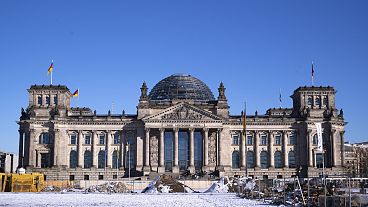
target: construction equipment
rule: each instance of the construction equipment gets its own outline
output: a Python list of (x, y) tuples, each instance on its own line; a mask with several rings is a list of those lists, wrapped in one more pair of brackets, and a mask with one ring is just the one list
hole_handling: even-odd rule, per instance
[(44, 182), (44, 175), (40, 173), (21, 174), (11, 173), (0, 173), (0, 192), (39, 192), (43, 190)]

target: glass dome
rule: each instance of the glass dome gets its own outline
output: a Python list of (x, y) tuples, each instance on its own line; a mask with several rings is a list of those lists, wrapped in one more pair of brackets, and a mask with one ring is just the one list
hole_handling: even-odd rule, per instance
[(202, 102), (215, 100), (213, 95), (210, 89), (205, 83), (198, 79), (190, 75), (184, 74), (174, 74), (158, 82), (149, 93), (149, 99), (152, 101), (160, 101), (181, 100), (185, 100), (204, 101)]

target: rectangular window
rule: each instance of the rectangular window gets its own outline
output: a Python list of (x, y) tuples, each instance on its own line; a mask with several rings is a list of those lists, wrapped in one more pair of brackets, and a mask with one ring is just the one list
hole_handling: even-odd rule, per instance
[(239, 145), (239, 136), (238, 135), (234, 135), (232, 138), (232, 145)]
[(117, 174), (114, 174), (113, 177), (113, 179), (117, 179)]
[(328, 104), (328, 100), (327, 96), (323, 96), (323, 106), (327, 106)]
[(41, 153), (41, 168), (46, 168), (51, 166), (50, 153)]
[(50, 103), (50, 96), (47, 95), (46, 98), (46, 105), (48, 105), (49, 107)]
[(37, 103), (38, 105), (42, 105), (42, 95), (38, 95), (37, 99)]
[(70, 144), (75, 145), (77, 144), (77, 139), (76, 135), (71, 135), (70, 138)]
[(89, 144), (87, 145), (91, 144), (91, 136), (89, 135), (85, 135), (85, 144)]
[(316, 97), (315, 101), (315, 105), (318, 106), (322, 105), (321, 104), (321, 100), (320, 97)]
[(261, 135), (261, 145), (267, 145), (267, 135)]
[(308, 106), (312, 106), (313, 102), (313, 99), (310, 95), (307, 99), (307, 104)]
[(105, 135), (100, 135), (99, 138), (99, 143), (100, 145), (104, 145), (105, 143)]
[(104, 178), (104, 176), (102, 175), (98, 175), (98, 180), (103, 180)]
[(289, 144), (292, 145), (296, 145), (296, 137), (294, 133), (292, 134), (290, 134), (289, 137)]
[(247, 145), (253, 145), (253, 136), (252, 135), (248, 135), (247, 138)]
[(54, 104), (57, 105), (58, 105), (58, 96), (56, 94), (54, 97)]
[(275, 145), (281, 145), (281, 135), (275, 135)]
[(75, 180), (75, 176), (73, 175), (69, 175), (69, 179), (70, 181), (74, 181)]
[(89, 180), (89, 175), (84, 175), (84, 180)]
[(120, 137), (118, 133), (115, 133), (114, 136), (114, 144), (119, 144), (120, 140)]

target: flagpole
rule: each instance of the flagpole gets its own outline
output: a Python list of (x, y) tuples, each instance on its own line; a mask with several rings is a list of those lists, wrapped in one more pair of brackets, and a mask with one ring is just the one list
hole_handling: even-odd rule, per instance
[(281, 91), (281, 87), (279, 90), (279, 103), (281, 109), (282, 107), (282, 100)]
[(52, 85), (52, 76), (53, 72), (51, 70), (50, 75), (50, 85)]
[(244, 115), (243, 119), (244, 123), (243, 127), (244, 141), (245, 142), (243, 146), (245, 146), (245, 150), (244, 148), (245, 154), (245, 175), (247, 179), (248, 177), (248, 173), (247, 158), (247, 141), (246, 126), (246, 101), (244, 101)]
[(314, 64), (312, 60), (312, 86), (314, 86)]
[(77, 109), (79, 106), (79, 97), (80, 91), (78, 87), (77, 91), (78, 90), (77, 103)]

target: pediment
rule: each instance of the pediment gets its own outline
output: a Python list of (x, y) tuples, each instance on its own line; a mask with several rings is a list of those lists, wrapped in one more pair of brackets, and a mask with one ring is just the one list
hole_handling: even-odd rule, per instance
[(143, 118), (143, 121), (176, 121), (180, 120), (187, 121), (219, 121), (223, 120), (222, 118), (202, 109), (196, 107), (186, 103), (180, 103), (178, 104), (170, 107), (156, 114), (151, 115), (147, 117)]

